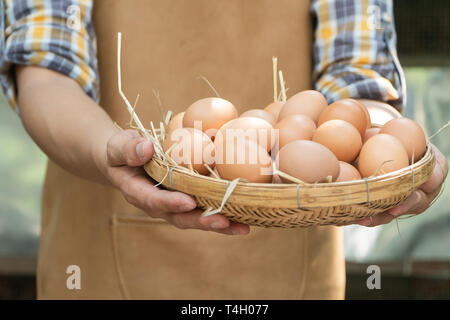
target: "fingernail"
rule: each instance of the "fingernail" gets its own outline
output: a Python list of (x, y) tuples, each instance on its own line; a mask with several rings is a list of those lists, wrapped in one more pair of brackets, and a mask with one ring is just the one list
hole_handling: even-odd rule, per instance
[(213, 229), (222, 229), (226, 227), (226, 226), (223, 225), (223, 223), (217, 221), (212, 223), (211, 222), (210, 227)]
[(370, 219), (364, 219), (357, 222), (357, 223), (364, 226), (369, 226), (371, 223)]
[(141, 142), (137, 144), (136, 148), (136, 152), (139, 158), (139, 159), (143, 159), (145, 157), (144, 152), (144, 146), (145, 142)]
[(233, 235), (238, 235), (239, 233), (239, 232), (233, 229), (231, 230), (233, 231), (231, 231)]
[(389, 209), (389, 214), (396, 216), (402, 214), (404, 210), (403, 207), (399, 206), (397, 207), (395, 207), (391, 209)]
[(195, 203), (194, 205), (192, 204), (184, 204), (180, 206), (180, 210), (183, 211), (191, 211), (196, 207)]

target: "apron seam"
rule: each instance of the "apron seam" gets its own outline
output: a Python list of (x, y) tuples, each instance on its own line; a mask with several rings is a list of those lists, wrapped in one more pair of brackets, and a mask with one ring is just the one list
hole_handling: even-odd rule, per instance
[(307, 263), (308, 249), (308, 234), (310, 229), (308, 228), (304, 233), (304, 239), (303, 244), (304, 242), (303, 249), (303, 257), (302, 261), (303, 265), (303, 274), (301, 280), (299, 292), (299, 299), (303, 299), (305, 291), (307, 275), (309, 268), (309, 264)]
[(121, 271), (118, 252), (117, 253), (118, 248), (116, 230), (117, 221), (117, 217), (115, 213), (111, 218), (110, 223), (111, 231), (113, 255), (114, 263), (119, 283), (119, 288), (123, 299), (130, 300), (130, 297), (126, 287), (122, 272)]

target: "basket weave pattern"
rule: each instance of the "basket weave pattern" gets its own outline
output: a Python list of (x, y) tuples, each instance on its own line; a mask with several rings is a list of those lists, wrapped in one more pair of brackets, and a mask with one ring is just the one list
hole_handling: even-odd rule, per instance
[[(362, 180), (336, 183), (306, 184), (302, 185), (292, 184), (262, 184), (239, 182), (220, 213), (233, 221), (255, 226), (292, 228), (325, 225), (335, 225), (368, 217), (384, 211), (395, 206), (401, 202), (430, 177), (433, 171), (435, 159), (432, 148), (428, 147), (426, 152), (422, 159), (413, 165), (388, 174)], [(155, 180), (159, 182), (168, 189), (180, 191), (191, 195), (195, 198), (200, 208), (205, 209), (211, 208), (215, 209), (220, 207), (229, 182), (170, 167), (155, 158), (145, 165), (146, 172)]]

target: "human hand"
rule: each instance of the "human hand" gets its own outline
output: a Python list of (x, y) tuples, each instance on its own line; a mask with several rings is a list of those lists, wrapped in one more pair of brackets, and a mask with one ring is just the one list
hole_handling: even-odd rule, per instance
[(154, 153), (153, 144), (139, 135), (136, 130), (124, 130), (114, 135), (109, 139), (106, 150), (106, 160), (104, 172), (113, 185), (121, 191), (127, 201), (136, 207), (143, 210), (154, 218), (161, 218), (181, 229), (197, 229), (231, 235), (244, 235), (249, 233), (249, 226), (230, 221), (225, 217), (219, 214), (206, 217), (202, 216), (202, 211), (196, 208), (196, 201), (190, 196), (180, 192), (174, 192), (160, 189), (154, 185), (146, 174), (142, 166), (150, 160)]
[(368, 227), (372, 227), (388, 223), (402, 215), (411, 214), (417, 215), (425, 211), (429, 208), (433, 201), (439, 194), (448, 172), (448, 164), (444, 155), (433, 145), (431, 145), (435, 155), (436, 163), (431, 177), (415, 191), (404, 201), (395, 207), (392, 208), (387, 211), (379, 213), (371, 217), (356, 221), (344, 224), (342, 225), (357, 224)]

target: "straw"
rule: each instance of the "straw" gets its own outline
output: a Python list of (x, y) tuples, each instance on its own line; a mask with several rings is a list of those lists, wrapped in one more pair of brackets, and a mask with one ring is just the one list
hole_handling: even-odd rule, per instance
[(433, 139), (433, 138), (439, 134), (450, 125), (450, 121), (449, 121), (444, 125), (435, 133), (431, 136), (430, 135), (429, 140)]
[(208, 164), (205, 163), (204, 165), (211, 174), (217, 179), (221, 179), (217, 173), (213, 170), (211, 168)]
[(274, 169), (274, 175), (278, 175), (283, 178), (297, 184), (301, 184), (302, 185), (306, 183), (302, 181), (301, 180), (283, 172), (278, 170), (279, 169)]
[(173, 113), (171, 113), (173, 112), (169, 110), (166, 115), (164, 122), (166, 126), (168, 126), (171, 119)]
[(285, 102), (287, 101), (286, 91), (285, 84), (283, 77), (283, 74), (281, 70), (279, 72), (279, 76), (281, 88), (282, 97), (282, 101)]
[(238, 178), (230, 182), (229, 180), (227, 183), (226, 191), (222, 200), (222, 202), (219, 208), (212, 210), (212, 208), (208, 208), (207, 210), (203, 212), (202, 216), (208, 216), (216, 214), (221, 212), (224, 206), (237, 185), (240, 179), (241, 178)]
[(162, 119), (164, 120), (164, 109), (160, 96), (159, 91), (155, 89), (152, 89), (152, 91), (157, 101), (158, 108)]
[(278, 100), (278, 92), (277, 83), (278, 85), (277, 72), (278, 71), (277, 64), (278, 60), (277, 57), (272, 57), (273, 65), (273, 80), (274, 98), (274, 102), (277, 102)]
[(207, 83), (207, 84), (210, 88), (215, 94), (217, 97), (221, 98), (220, 94), (218, 92), (208, 79), (204, 76), (203, 75), (199, 75), (198, 79), (201, 79)]
[(132, 117), (135, 123), (137, 124), (138, 128), (144, 136), (146, 138), (149, 140), (152, 140), (150, 136), (142, 124), (140, 120), (134, 111), (133, 107), (131, 105), (122, 90), (121, 77), (121, 42), (122, 36), (121, 32), (118, 32), (117, 54), (117, 59), (118, 81), (118, 90), (127, 107), (128, 111)]

